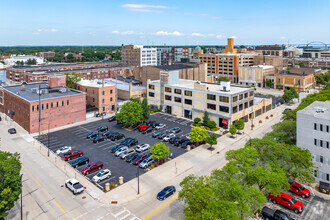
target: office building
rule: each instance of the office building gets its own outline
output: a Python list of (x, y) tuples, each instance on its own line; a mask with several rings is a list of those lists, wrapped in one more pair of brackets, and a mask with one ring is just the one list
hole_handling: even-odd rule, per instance
[(282, 72), (283, 66), (284, 65), (283, 62), (284, 59), (283, 58), (279, 56), (261, 55), (256, 55), (258, 56), (254, 56), (253, 61), (254, 65), (270, 65), (276, 67), (279, 72)]
[(151, 48), (145, 48), (141, 45), (122, 45), (122, 64), (126, 66), (133, 66), (137, 67), (148, 66), (156, 66), (157, 64), (157, 49), (155, 48), (149, 47)]
[(266, 75), (275, 74), (277, 69), (273, 66), (267, 65), (257, 65), (255, 66), (243, 66), (239, 67), (239, 84), (241, 85), (250, 86), (261, 87), (265, 87), (265, 79)]
[(289, 67), (301, 64), (302, 62), (306, 67), (319, 68), (326, 69), (330, 69), (330, 58), (292, 58), (285, 58), (284, 60), (283, 58), (283, 63), (284, 67)]
[(304, 58), (325, 58), (329, 59), (330, 57), (330, 50), (326, 50), (319, 48), (307, 48), (309, 49), (304, 49), (302, 56)]
[(275, 45), (260, 45), (262, 46), (258, 46), (255, 48), (256, 52), (260, 53), (260, 55), (265, 55), (278, 56), (283, 57), (283, 50), (285, 50), (281, 47), (283, 46)]
[(232, 38), (228, 38), (227, 41), (227, 46), (226, 44), (224, 51), (223, 49), (223, 53), (236, 53), (239, 51), (236, 49), (234, 49), (234, 39)]
[(305, 149), (309, 150), (314, 157), (314, 164), (317, 168), (317, 172), (315, 174), (316, 180), (317, 182), (321, 181), (330, 183), (330, 101), (320, 102), (322, 101), (315, 101), (304, 109), (297, 112), (297, 146)]
[[(275, 80), (274, 84), (275, 88), (283, 88), (283, 89), (291, 87), (296, 89), (297, 92), (307, 92), (312, 89), (315, 88), (316, 83), (315, 81), (314, 74), (312, 73), (296, 73), (289, 72), (285, 73), (278, 73), (274, 75), (275, 79)], [(267, 76), (266, 79), (268, 79)]]
[(19, 55), (17, 56), (11, 56), (10, 58), (4, 59), (4, 61), (6, 65), (15, 66), (16, 64), (16, 62), (22, 62), (27, 63), (28, 60), (36, 60), (36, 65), (39, 65), (44, 64), (44, 58), (35, 56), (23, 55)]
[(183, 60), (190, 60), (192, 56), (192, 51), (194, 50), (190, 47), (158, 47), (157, 50), (157, 65), (170, 65), (176, 62), (180, 62)]
[(42, 57), (43, 59), (47, 59), (55, 57), (55, 52), (49, 51), (47, 52), (38, 52), (37, 55), (38, 57)]

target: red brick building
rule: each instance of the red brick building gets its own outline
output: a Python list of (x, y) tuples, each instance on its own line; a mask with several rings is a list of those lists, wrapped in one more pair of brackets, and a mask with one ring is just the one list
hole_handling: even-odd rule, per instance
[[(42, 131), (86, 120), (86, 94), (80, 91), (71, 89), (65, 86), (65, 76), (60, 75), (58, 76), (49, 77), (48, 82), (37, 83), (33, 83), (11, 86), (5, 86), (0, 89), (0, 111), (4, 113), (10, 117), (22, 127), (30, 133), (38, 132), (39, 128), (39, 111), (41, 111), (41, 129)], [(40, 105), (39, 105), (39, 97), (40, 99)]]

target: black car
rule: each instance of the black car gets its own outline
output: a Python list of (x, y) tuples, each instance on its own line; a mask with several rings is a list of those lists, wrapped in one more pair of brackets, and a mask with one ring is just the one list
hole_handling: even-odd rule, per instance
[(183, 142), (181, 145), (182, 148), (186, 149), (188, 145), (194, 145), (194, 143), (188, 140), (188, 141)]
[(89, 162), (89, 158), (86, 156), (82, 156), (84, 157), (81, 157), (72, 162), (71, 166), (75, 168), (76, 168), (83, 165), (87, 165)]
[(120, 148), (125, 146), (127, 145), (118, 144), (120, 145), (117, 145), (111, 149), (111, 152), (114, 153)]
[(174, 144), (176, 140), (182, 139), (177, 137), (171, 137), (173, 138), (169, 139), (169, 143)]
[(106, 131), (102, 133), (102, 136), (106, 136), (106, 137), (110, 135), (112, 133), (110, 131)]
[(106, 135), (105, 136), (109, 139), (111, 139), (113, 135), (118, 134), (118, 132), (116, 132), (106, 131)]
[(105, 140), (104, 136), (97, 136), (93, 139), (93, 143), (96, 143), (101, 142)]
[(131, 138), (126, 138), (120, 142), (122, 143), (120, 144), (125, 144), (131, 140), (133, 139)]
[(176, 190), (174, 186), (168, 186), (166, 187), (161, 191), (157, 194), (157, 199), (162, 200), (163, 200), (176, 192)]
[(175, 127), (171, 129), (170, 132), (171, 133), (178, 133), (182, 130), (178, 127)]
[(98, 128), (97, 131), (100, 132), (108, 131), (108, 127), (106, 126), (102, 126)]
[(294, 220), (288, 214), (280, 210), (274, 210), (266, 206), (264, 206), (261, 212), (262, 217), (265, 219), (282, 220)]
[(125, 137), (125, 135), (118, 133), (113, 134), (111, 135), (111, 139), (112, 141), (119, 140)]
[(158, 139), (162, 139), (168, 135), (166, 134), (160, 134), (159, 136), (158, 134)]
[(129, 140), (131, 141), (126, 142), (125, 146), (126, 145), (129, 147), (131, 147), (137, 144), (138, 144), (138, 140), (134, 139)]
[(188, 140), (185, 139), (179, 139), (175, 141), (174, 144), (175, 146), (179, 146), (186, 141)]
[(16, 132), (16, 129), (14, 128), (10, 128), (8, 131), (8, 133), (13, 134), (17, 133)]
[(138, 153), (134, 153), (132, 154), (126, 158), (126, 162), (131, 162), (139, 156), (139, 154)]
[(92, 132), (87, 135), (87, 139), (93, 138), (97, 136), (98, 136), (98, 132), (94, 131)]
[(149, 127), (155, 125), (156, 123), (156, 121), (150, 121), (147, 123), (147, 127), (148, 125)]
[(111, 122), (116, 120), (116, 116), (111, 116), (108, 120), (108, 122)]
[(143, 134), (150, 133), (154, 130), (152, 129), (154, 128), (150, 127), (148, 128), (141, 133)]

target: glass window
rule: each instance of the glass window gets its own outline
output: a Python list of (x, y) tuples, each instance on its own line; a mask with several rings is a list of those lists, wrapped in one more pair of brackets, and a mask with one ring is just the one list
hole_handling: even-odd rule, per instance
[(185, 101), (185, 104), (190, 105), (192, 105), (192, 100), (190, 99), (185, 99), (184, 103)]
[(42, 110), (44, 110), (44, 104), (42, 104)]
[(314, 138), (314, 146), (317, 146), (317, 139)]
[(245, 109), (249, 107), (249, 103), (247, 102), (245, 102), (244, 105), (244, 109)]
[(51, 104), (51, 108), (53, 108), (53, 101)]
[(239, 100), (242, 100), (243, 98), (243, 94), (240, 94), (239, 96)]
[(171, 93), (171, 88), (167, 87), (165, 87), (165, 92)]
[(46, 103), (46, 109), (48, 109), (48, 103)]
[(174, 101), (180, 103), (181, 103), (181, 98), (177, 97), (174, 97)]
[(110, 93), (111, 94), (112, 94), (113, 90), (111, 88)]
[(235, 113), (237, 112), (237, 106), (233, 107), (233, 108), (232, 112)]
[(248, 98), (248, 93), (245, 93), (244, 96), (244, 98)]
[(102, 103), (104, 104), (104, 99), (102, 99)]
[(236, 96), (233, 97), (233, 102), (236, 102), (238, 99), (238, 97)]
[(221, 106), (220, 104), (219, 109), (219, 111), (229, 113), (229, 107), (225, 106)]
[(32, 106), (32, 110), (34, 113), (34, 106)]
[(240, 104), (239, 107), (239, 111), (242, 111), (243, 109), (243, 104)]
[(324, 125), (320, 124), (320, 131), (323, 131), (323, 126)]
[(181, 94), (181, 89), (174, 89), (174, 93), (177, 94)]
[(229, 97), (221, 96), (219, 96), (219, 100), (220, 102), (229, 103)]
[(67, 100), (67, 105), (69, 105), (69, 100)]
[(329, 126), (327, 124), (326, 128), (326, 132), (329, 132)]
[(156, 96), (155, 95), (153, 92), (149, 92), (149, 96), (152, 97)]
[(249, 104), (250, 107), (253, 106), (253, 100), (251, 100), (250, 99)]
[(320, 140), (320, 147), (323, 147), (323, 140)]
[(192, 91), (189, 91), (185, 90), (184, 92), (185, 96), (192, 96)]
[(95, 98), (93, 98), (93, 104), (95, 102)]
[(62, 101), (62, 106), (64, 106), (64, 101)]
[(323, 163), (323, 156), (320, 156), (320, 163)]
[(251, 91), (250, 93), (250, 97), (253, 96), (254, 92), (255, 91)]
[(57, 108), (59, 105), (57, 101), (57, 103)]
[(173, 98), (169, 95), (165, 95), (165, 100), (171, 101), (172, 99)]
[(216, 98), (216, 95), (208, 94), (207, 95), (207, 99), (210, 100), (214, 100), (215, 102)]
[(314, 123), (314, 130), (317, 130), (317, 125), (318, 124)]
[(110, 102), (114, 101), (113, 100), (112, 96), (110, 99)]
[(155, 88), (155, 86), (153, 85), (149, 85), (149, 89), (154, 90)]
[(216, 105), (211, 103), (207, 103), (207, 108), (209, 109), (216, 110)]

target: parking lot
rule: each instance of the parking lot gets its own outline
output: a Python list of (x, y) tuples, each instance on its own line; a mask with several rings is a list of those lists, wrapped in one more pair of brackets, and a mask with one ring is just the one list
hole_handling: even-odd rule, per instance
[[(105, 183), (110, 182), (118, 182), (118, 178), (122, 176), (126, 182), (136, 177), (138, 168), (140, 175), (146, 171), (115, 156), (111, 153), (111, 149), (120, 143), (124, 139), (113, 141), (106, 139), (104, 141), (97, 143), (92, 142), (93, 139), (87, 139), (86, 137), (90, 132), (95, 131), (101, 126), (108, 126), (110, 132), (111, 131), (124, 134), (126, 138), (128, 137), (137, 139), (139, 144), (149, 144), (150, 147), (157, 143), (163, 141), (152, 137), (152, 133), (144, 134), (136, 130), (132, 130), (132, 131), (122, 128), (122, 125), (117, 125), (117, 121), (109, 122), (105, 119), (81, 125), (50, 133), (49, 135), (36, 137), (37, 139), (54, 152), (58, 149), (64, 146), (71, 146), (73, 150), (82, 150), (85, 156), (89, 157), (89, 161), (92, 162), (102, 161), (104, 165), (102, 169), (109, 169), (112, 173), (111, 178), (103, 181), (99, 184), (99, 187), (104, 187)], [(192, 121), (161, 113), (156, 113), (151, 115), (149, 120), (155, 121), (158, 123), (163, 123), (167, 126), (159, 131), (165, 132), (174, 127), (180, 127), (182, 131), (177, 134), (177, 137), (187, 136), (191, 129), (190, 125)], [(171, 157), (174, 158), (181, 155), (186, 152), (183, 148), (174, 146), (174, 145), (167, 142), (163, 142), (170, 148)], [(90, 180), (98, 171), (96, 171), (86, 176)], [(80, 172), (84, 166), (81, 166), (76, 169)]]

